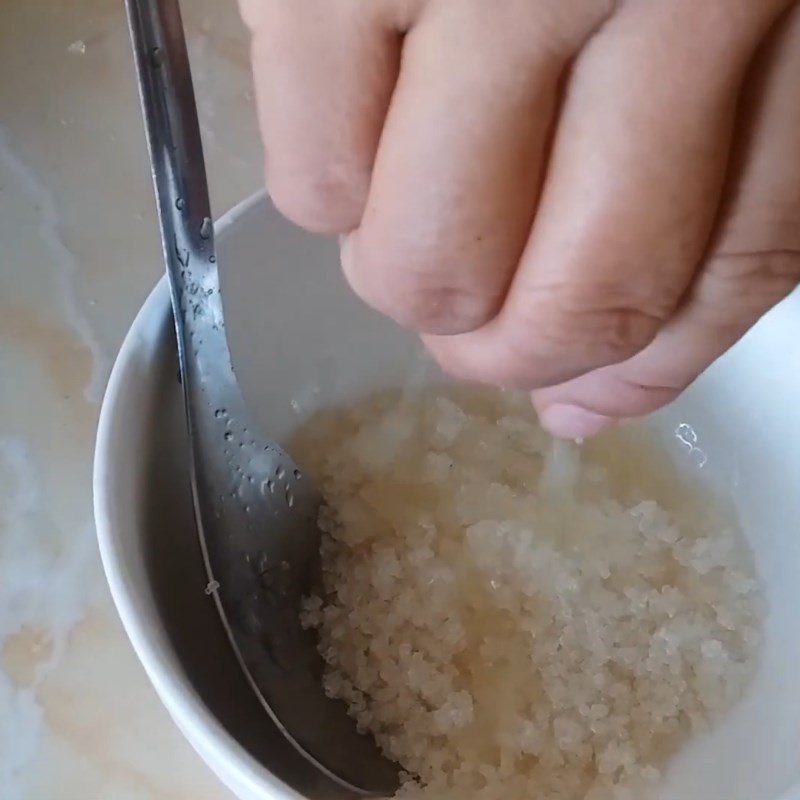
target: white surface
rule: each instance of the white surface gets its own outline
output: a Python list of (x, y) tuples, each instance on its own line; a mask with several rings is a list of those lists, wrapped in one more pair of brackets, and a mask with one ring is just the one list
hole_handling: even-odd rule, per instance
[[(676, 759), (659, 800), (798, 800), (800, 796), (800, 604), (796, 601), (800, 567), (800, 499), (795, 476), (800, 475), (800, 449), (789, 444), (800, 440), (800, 295), (786, 301), (681, 400), (658, 417), (657, 424), (688, 470), (705, 463), (697, 477), (730, 487), (756, 555), (770, 605), (762, 663), (752, 690), (719, 729), (695, 742)], [(256, 401), (265, 430), (285, 430), (296, 412), (292, 399), (315, 396), (312, 405), (397, 375), (419, 373), (419, 362), (408, 339), (352, 302), (330, 264), (330, 249), (290, 230), (260, 206), (242, 208), (218, 232), (228, 313), (235, 309), (234, 342), (238, 371), (252, 403)], [(276, 785), (220, 731), (174, 672), (171, 654), (149, 624), (148, 581), (128, 569), (131, 550), (140, 536), (134, 510), (104, 492), (111, 473), (123, 471), (136, 450), (136, 442), (123, 438), (132, 430), (148, 389), (147, 362), (158, 342), (158, 323), (166, 312), (166, 293), (158, 290), (137, 319), (116, 366), (104, 408), (98, 447), (96, 480), (99, 533), (112, 590), (136, 649), (167, 706), (212, 768), (246, 800), (275, 797)], [(693, 453), (671, 433), (686, 422), (698, 433)], [(291, 294), (302, 285), (303, 302)]]

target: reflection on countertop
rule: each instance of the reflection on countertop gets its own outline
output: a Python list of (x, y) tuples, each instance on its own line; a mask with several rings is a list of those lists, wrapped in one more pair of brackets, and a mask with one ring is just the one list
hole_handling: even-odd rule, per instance
[[(0, 796), (5, 800), (95, 800), (224, 799), (230, 796), (184, 741), (157, 700), (122, 631), (105, 586), (94, 537), (91, 491), (91, 461), (100, 400), (115, 352), (133, 316), (162, 269), (123, 3), (94, 0), (54, 3), (43, 0), (7, 0), (0, 25), (0, 331)], [(247, 40), (233, 0), (198, 0), (184, 7), (214, 206), (219, 213), (259, 187), (261, 154), (253, 116)]]

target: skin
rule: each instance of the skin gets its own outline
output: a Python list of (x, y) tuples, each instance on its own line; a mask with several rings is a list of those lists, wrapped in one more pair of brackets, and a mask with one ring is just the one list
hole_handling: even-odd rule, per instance
[(647, 414), (673, 399), (800, 282), (800, 4), (783, 0), (275, 0), (241, 0), (243, 15), (252, 32), (252, 56), (269, 191), (277, 207), (291, 220), (312, 231), (341, 234), (342, 267), (353, 289), (368, 303), (417, 333), (444, 369), (458, 378), (528, 389), (544, 425), (560, 437), (590, 436), (621, 419)]

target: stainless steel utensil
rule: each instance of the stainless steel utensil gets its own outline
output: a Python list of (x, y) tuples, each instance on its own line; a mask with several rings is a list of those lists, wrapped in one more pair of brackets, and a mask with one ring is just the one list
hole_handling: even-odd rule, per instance
[(398, 784), (398, 767), (382, 756), (372, 738), (358, 734), (342, 703), (326, 698), (321, 684), (322, 666), (313, 633), (302, 630), (298, 615), (300, 598), (311, 587), (319, 568), (318, 495), (288, 454), (258, 433), (249, 417), (231, 365), (224, 324), (205, 167), (185, 39), (177, 0), (126, 0), (146, 127), (165, 261), (171, 291), (191, 453), (191, 481), (195, 518), (208, 577), (207, 593), (214, 602), (240, 664), (263, 707), (294, 746), (331, 780), (325, 797), (347, 798), (367, 794), (391, 794)]

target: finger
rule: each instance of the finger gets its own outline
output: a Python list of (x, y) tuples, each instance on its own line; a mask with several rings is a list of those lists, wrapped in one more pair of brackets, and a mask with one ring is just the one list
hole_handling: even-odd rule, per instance
[(597, 371), (570, 382), (534, 393), (534, 401), (546, 425), (561, 435), (590, 435), (575, 430), (598, 432), (609, 420), (648, 413), (671, 401), (705, 369), (739, 339), (767, 311), (800, 283), (800, 143), (796, 134), (800, 127), (800, 105), (786, 100), (794, 96), (800, 71), (800, 9), (796, 8), (767, 41), (752, 70), (740, 112), (740, 119), (750, 121), (739, 129), (730, 181), (730, 202), (724, 207), (719, 230), (709, 257), (679, 314), (670, 322), (647, 349), (625, 363)]
[(355, 0), (337, 0), (321, 4), (288, 3), (283, 0), (269, 0), (246, 7), (246, 18), (253, 28), (252, 56), (259, 121), (267, 157), (267, 183), (274, 203), (286, 216), (306, 228), (320, 232), (345, 232), (357, 226), (364, 208), (377, 144), (396, 78), (399, 60), (400, 36), (384, 13), (387, 4), (360, 3)]
[(458, 376), (531, 389), (560, 382), (599, 367), (624, 361), (646, 346), (675, 311), (706, 248), (722, 188), (739, 87), (764, 23), (760, 13), (742, 11), (738, 21), (720, 17), (718, 4), (675, 2), (625, 4), (591, 41), (577, 60), (567, 91), (541, 203), (526, 251), (500, 316), (481, 330), (465, 336), (428, 342), (444, 368)]
[(539, 191), (545, 148), (552, 121), (558, 85), (569, 59), (599, 20), (592, 1), (573, 5), (579, 14), (563, 15), (552, 2), (464, 0), (456, 3), (431, 3), (406, 38), (401, 71), (377, 157), (367, 208), (359, 230), (349, 237), (343, 248), (343, 267), (353, 287), (367, 302), (407, 326), (422, 332), (453, 333), (475, 329), (493, 316), (500, 306), (526, 240)]

